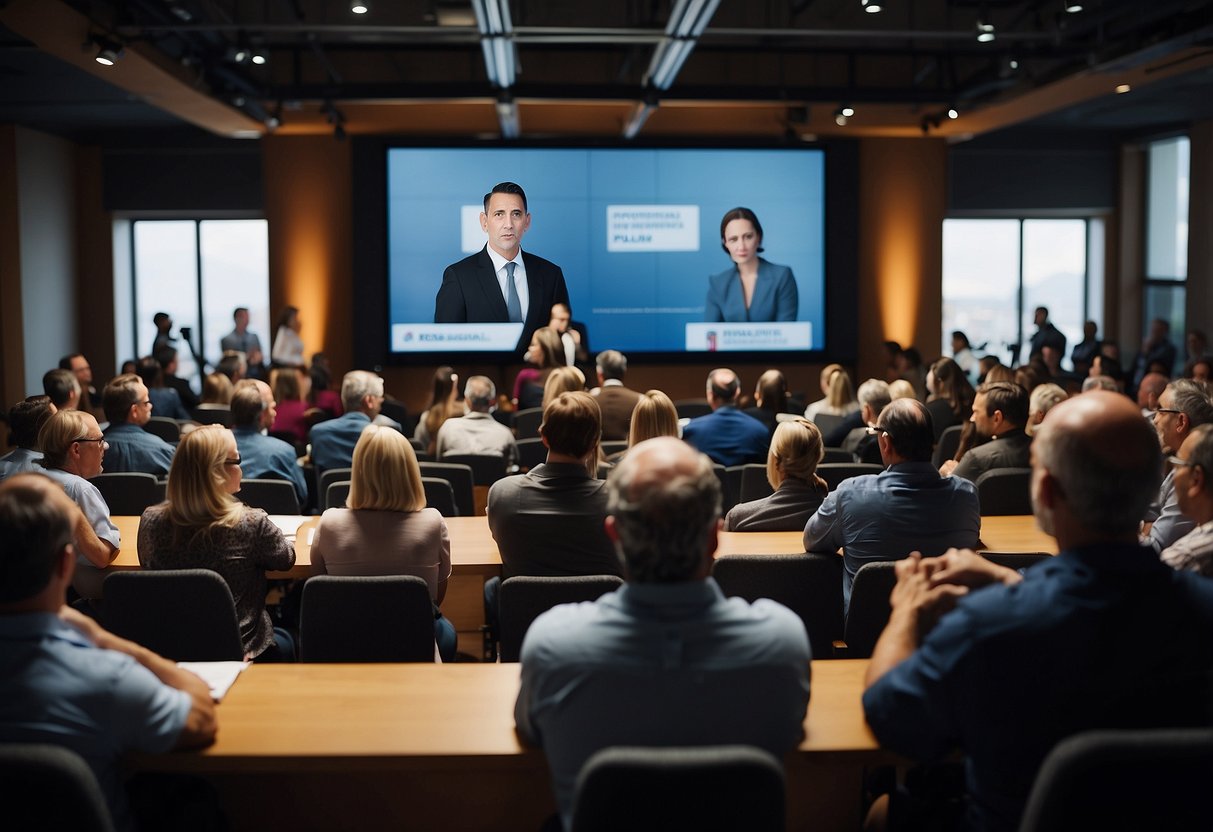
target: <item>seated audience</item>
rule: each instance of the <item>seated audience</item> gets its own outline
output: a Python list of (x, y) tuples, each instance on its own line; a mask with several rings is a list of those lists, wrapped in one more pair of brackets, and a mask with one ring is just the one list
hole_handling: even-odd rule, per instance
[(229, 379), (233, 387), (247, 376), (247, 362), (244, 354), (238, 351), (225, 351), (215, 369), (217, 373), (224, 375)]
[(471, 376), (464, 387), (464, 401), (465, 415), (457, 419), (447, 419), (437, 433), (436, 449), (439, 460), (448, 455), (474, 455), (499, 456), (505, 459), (507, 467), (516, 463), (518, 458), (516, 441), (511, 430), (493, 418), (492, 411), (496, 403), (496, 388), (490, 379), (484, 376)]
[(795, 614), (771, 600), (726, 599), (710, 575), (719, 526), (721, 489), (708, 458), (675, 439), (659, 438), (636, 446), (609, 478), (608, 534), (624, 563), (628, 584), (592, 603), (560, 605), (538, 617), (526, 634), (521, 653), (521, 686), (514, 712), (519, 735), (527, 742), (542, 745), (550, 769), (558, 809), (567, 829), (578, 775), (587, 759), (602, 748), (619, 745), (664, 746), (743, 744), (759, 747), (780, 758), (800, 741), (809, 692), (809, 646), (803, 624)]
[(542, 327), (535, 330), (524, 356), (525, 361), (533, 366), (520, 370), (515, 380), (513, 391), (513, 402), (519, 410), (542, 406), (544, 389), (548, 376), (553, 368), (565, 366), (563, 346), (559, 334), (549, 327)]
[(448, 419), (463, 416), (463, 405), (458, 400), (458, 386), (459, 378), (450, 366), (442, 366), (435, 371), (430, 402), (418, 423), (413, 438), (424, 445), (427, 451), (433, 458), (436, 454), (437, 436), (440, 428)]
[(1066, 391), (1056, 384), (1048, 383), (1039, 386), (1030, 393), (1028, 423), (1025, 429), (1029, 436), (1034, 436), (1045, 416), (1053, 407), (1068, 398)]
[(972, 407), (971, 421), (979, 438), (990, 440), (968, 450), (958, 462), (954, 460), (945, 461), (940, 470), (941, 475), (962, 477), (974, 482), (984, 473), (1001, 468), (1026, 468), (1029, 464), (1029, 448), (1031, 440), (1025, 431), (1029, 410), (1029, 394), (1021, 385), (1005, 382), (986, 382), (978, 388)]
[[(897, 377), (911, 382), (915, 393), (914, 397), (920, 400), (924, 399), (926, 395), (925, 377), (927, 371), (924, 367), (921, 355), (917, 348), (911, 346), (905, 348), (898, 353), (895, 360), (895, 366), (897, 370)], [(889, 379), (891, 384), (897, 379)]]
[(889, 391), (891, 400), (903, 398), (917, 398), (917, 396), (912, 383), (905, 379), (897, 379), (889, 383)]
[(967, 377), (958, 364), (950, 358), (943, 357), (934, 362), (927, 374), (926, 385), (929, 394), (926, 403), (932, 418), (936, 443), (948, 427), (964, 423), (970, 416), (975, 392)]
[(147, 388), (137, 375), (117, 376), (105, 386), (102, 396), (105, 413), (109, 423), (104, 433), (109, 449), (106, 466), (111, 473), (135, 472), (152, 474), (159, 478), (167, 475), (174, 453), (174, 447), (159, 437), (145, 430), (144, 426), (150, 421), (153, 411)]
[(1170, 323), (1164, 318), (1156, 318), (1151, 321), (1150, 328), (1134, 361), (1132, 383), (1135, 390), (1149, 372), (1157, 372), (1167, 377), (1172, 375), (1176, 361), (1177, 349), (1170, 339)]
[(189, 421), (191, 417), (184, 407), (177, 391), (173, 388), (164, 386), (162, 369), (154, 358), (146, 357), (136, 362), (136, 373), (147, 389), (154, 416), (185, 421)]
[[(377, 424), (384, 424), (380, 412), (384, 398), (384, 383), (382, 378), (371, 372), (355, 370), (346, 374), (343, 380), (341, 395), (344, 412), (342, 416), (316, 424), (311, 430), (312, 457), (318, 475), (328, 469), (350, 467), (354, 448), (363, 430), (373, 421)], [(401, 426), (395, 421), (388, 419), (386, 425), (400, 431)]]
[(270, 371), (271, 390), (276, 402), (276, 413), (271, 432), (276, 434), (289, 435), (296, 444), (301, 446), (306, 442), (310, 425), (308, 417), (309, 405), (305, 402), (301, 391), (299, 370), (291, 368), (281, 368)]
[(1152, 372), (1145, 375), (1138, 387), (1137, 394), (1137, 402), (1144, 416), (1150, 418), (1159, 406), (1159, 398), (1169, 382), (1169, 378), (1161, 373)]
[(806, 418), (812, 420), (819, 414), (835, 416), (845, 416), (859, 411), (859, 405), (852, 391), (852, 383), (850, 377), (840, 364), (828, 364), (820, 373), (820, 385), (824, 398), (808, 405), (804, 414)]
[[(412, 575), (425, 579), (436, 611), (444, 598), (451, 571), (450, 544), (445, 521), (435, 508), (427, 508), (421, 473), (411, 443), (395, 430), (373, 425), (363, 431), (354, 451), (347, 508), (328, 508), (318, 524), (311, 550), (312, 574), (345, 576)], [(434, 634), (443, 661), (454, 661), (457, 641), (456, 631), (450, 621), (439, 614), (435, 617)]]
[(552, 368), (545, 381), (542, 405), (544, 407), (562, 393), (567, 392), (585, 391), (585, 377), (580, 369), (570, 366)]
[(1120, 392), (1120, 387), (1112, 377), (1103, 375), (1097, 376), (1089, 376), (1083, 380), (1081, 387), (1081, 392), (1084, 393), (1094, 390), (1104, 390), (1110, 392)]
[(933, 432), (926, 406), (916, 400), (902, 399), (885, 406), (874, 428), (885, 471), (846, 479), (825, 500), (806, 526), (804, 534), (805, 551), (834, 553), (842, 547), (844, 560), (843, 593), (848, 606), (855, 573), (867, 562), (901, 560), (914, 551), (937, 555), (952, 547), (975, 547), (980, 527), (980, 513), (975, 485), (960, 477), (941, 477), (931, 463)]
[(1107, 376), (1115, 382), (1117, 390), (1123, 393), (1125, 388), (1125, 373), (1119, 361), (1115, 358), (1101, 353), (1093, 358), (1088, 374), (1090, 376)]
[(1208, 338), (1205, 332), (1199, 329), (1190, 329), (1185, 338), (1185, 363), (1182, 376), (1189, 378), (1193, 377), (1193, 370), (1196, 363), (1202, 361), (1207, 361), (1211, 356), (1208, 347)]
[(196, 409), (226, 409), (230, 404), (231, 397), (234, 391), (234, 385), (227, 374), (216, 372), (207, 375), (204, 379), (201, 400)]
[(590, 393), (596, 397), (602, 411), (603, 423), (603, 439), (613, 441), (627, 440), (633, 411), (640, 398), (640, 393), (624, 386), (623, 380), (627, 370), (627, 358), (618, 350), (606, 350), (596, 356), (596, 366), (598, 386)]
[(47, 475), (60, 485), (80, 510), (73, 520), (73, 545), (78, 559), (72, 586), (82, 596), (91, 600), (102, 597), (103, 570), (114, 560), (120, 546), (119, 530), (111, 520), (109, 507), (97, 487), (87, 480), (103, 472), (103, 461), (108, 445), (94, 416), (79, 410), (59, 411), (50, 417), (39, 431), (38, 444), (43, 453), (42, 465)]
[(1177, 569), (1195, 571), (1207, 577), (1213, 577), (1213, 478), (1213, 425), (1205, 424), (1193, 428), (1175, 456), (1170, 458), (1174, 473), (1173, 483), (1180, 511), (1195, 524), (1194, 529), (1160, 552), (1162, 561)]
[(61, 358), (58, 365), (59, 369), (68, 370), (75, 375), (81, 391), (78, 408), (92, 413), (96, 418), (103, 418), (100, 394), (93, 384), (93, 373), (88, 359), (82, 353), (72, 353)]
[[(1185, 379), (1180, 379), (1166, 386), (1159, 400), (1159, 406), (1153, 415), (1153, 421), (1164, 455), (1176, 454), (1195, 426), (1213, 423), (1213, 399), (1208, 385)], [(1175, 471), (1173, 467), (1163, 480), (1156, 497), (1144, 515), (1143, 540), (1159, 552), (1167, 548), (1194, 528), (1195, 523), (1181, 512), (1175, 490)]]
[(802, 531), (828, 492), (827, 484), (814, 473), (824, 454), (821, 433), (813, 422), (803, 419), (781, 422), (775, 430), (766, 464), (767, 480), (775, 491), (771, 496), (735, 505), (725, 517), (725, 531)]
[(1213, 381), (1213, 360), (1206, 358), (1202, 358), (1193, 362), (1190, 373), (1187, 377), (1197, 381), (1208, 383)]
[[(885, 407), (892, 401), (891, 391), (892, 385), (877, 379), (868, 379), (859, 387), (858, 398), (861, 404), (859, 413), (846, 418), (840, 427), (844, 428), (858, 421), (860, 423), (847, 431), (838, 442), (837, 446), (853, 454), (863, 464), (882, 464), (879, 447), (873, 429)], [(834, 429), (829, 436), (836, 439), (839, 429)]]
[(341, 399), (337, 392), (329, 389), (331, 382), (331, 373), (323, 353), (315, 353), (313, 357), (313, 362), (307, 373), (309, 383), (306, 398), (309, 408), (317, 408), (325, 412), (329, 419), (343, 415), (344, 410)]
[(762, 422), (767, 428), (769, 434), (773, 436), (777, 423), (777, 415), (788, 413), (788, 403), (787, 382), (782, 372), (775, 369), (768, 369), (759, 377), (755, 391), (755, 405), (744, 409), (743, 413)]
[(43, 456), (38, 445), (38, 435), (41, 428), (57, 410), (46, 395), (35, 395), (15, 404), (8, 412), (7, 419), (9, 430), (8, 443), (14, 446), (12, 450), (0, 457), (0, 481), (18, 473), (43, 470), (40, 460)]
[(630, 448), (648, 439), (664, 436), (679, 438), (680, 434), (676, 407), (666, 394), (659, 390), (653, 389), (645, 392), (637, 402), (633, 412), (629, 433), (628, 442)]
[(1137, 521), (1159, 483), (1161, 461), (1157, 441), (1131, 401), (1115, 394), (1095, 392), (1059, 404), (1042, 425), (1033, 448), (1033, 505), (1041, 528), (1056, 536), (1061, 555), (1022, 572), (1001, 567), (971, 552), (950, 551), (939, 558), (912, 557), (897, 564), (898, 582), (891, 596), (892, 614), (866, 669), (865, 717), (883, 748), (915, 759), (936, 760), (958, 749), (966, 757), (966, 829), (1015, 830), (1042, 760), (1061, 739), (1088, 729), (1207, 724), (1213, 659), (1213, 581), (1172, 570), (1136, 542)]
[(78, 410), (81, 398), (81, 387), (75, 375), (70, 370), (60, 369), (53, 369), (43, 375), (43, 390), (57, 410)]
[[(66, 747), (80, 755), (96, 777), (116, 830), (136, 828), (124, 786), (124, 768), (118, 759), (129, 752), (156, 753), (208, 745), (216, 734), (216, 711), (206, 682), (135, 643), (117, 637), (66, 604), (66, 590), (72, 581), (75, 559), (72, 544), (79, 509), (47, 477), (26, 473), (9, 478), (0, 487), (0, 657), (0, 743), (44, 743)], [(142, 828), (158, 828), (147, 822)]]
[(178, 368), (178, 350), (170, 345), (165, 346), (153, 352), (153, 356), (161, 366), (163, 375), (162, 380), (164, 385), (177, 391), (183, 405), (190, 413), (200, 404), (200, 399), (191, 387), (188, 381), (175, 375)]
[(232, 496), (240, 490), (242, 476), (236, 440), (230, 430), (214, 425), (201, 427), (184, 436), (172, 464), (167, 483), (167, 502), (145, 509), (138, 530), (138, 553), (141, 565), (148, 569), (211, 569), (224, 578), (233, 595), (246, 659), (265, 661), (293, 661), (294, 643), (287, 631), (274, 627), (264, 605), (268, 586), (265, 571), (287, 570), (295, 564), (295, 550), (263, 510), (246, 507)]
[(302, 467), (298, 464), (294, 446), (264, 433), (275, 422), (276, 404), (270, 387), (263, 381), (247, 378), (237, 384), (231, 403), (233, 430), (241, 462), (242, 476), (249, 479), (277, 479), (290, 482), (294, 487), (300, 506), (307, 504), (307, 486)]
[(708, 455), (715, 463), (730, 466), (764, 461), (769, 447), (769, 433), (764, 425), (741, 412), (738, 408), (740, 393), (740, 380), (731, 369), (722, 368), (711, 371), (707, 379), (706, 396), (712, 412), (689, 421), (683, 429), (683, 439), (698, 450)]
[(1071, 353), (1071, 360), (1075, 374), (1080, 377), (1084, 377), (1088, 375), (1091, 364), (1095, 355), (1099, 352), (1100, 342), (1097, 337), (1098, 327), (1096, 321), (1088, 320), (1084, 322), (1082, 341), (1074, 347)]

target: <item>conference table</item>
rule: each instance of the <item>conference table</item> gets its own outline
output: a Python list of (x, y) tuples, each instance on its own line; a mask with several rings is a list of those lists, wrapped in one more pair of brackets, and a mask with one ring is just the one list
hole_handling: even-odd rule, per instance
[[(518, 664), (456, 664), (306, 665), (250, 665), (218, 706), (219, 731), (215, 744), (205, 750), (136, 757), (136, 769), (203, 775), (216, 786), (235, 829), (416, 829), (535, 830), (554, 810), (543, 753), (521, 744), (514, 730), (513, 708), (519, 684)], [(837, 660), (812, 664), (811, 698), (800, 746), (786, 757), (789, 829), (848, 830), (859, 828), (864, 768), (899, 762), (897, 757), (880, 749), (863, 718), (860, 694), (867, 660)]]

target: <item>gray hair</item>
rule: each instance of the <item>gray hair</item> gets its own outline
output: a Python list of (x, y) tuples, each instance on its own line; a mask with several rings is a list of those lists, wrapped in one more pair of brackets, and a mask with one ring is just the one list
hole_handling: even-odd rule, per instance
[(361, 411), (363, 407), (363, 399), (367, 396), (384, 396), (384, 384), (383, 379), (374, 373), (358, 370), (347, 372), (343, 378), (341, 390), (341, 399), (345, 411)]
[(1082, 394), (1094, 390), (1104, 390), (1117, 393), (1119, 389), (1116, 382), (1112, 377), (1105, 375), (1091, 376), (1084, 379), (1081, 390)]
[(609, 379), (622, 380), (627, 370), (627, 360), (625, 355), (616, 350), (607, 350), (597, 355), (596, 362), (596, 370), (603, 375), (604, 380)]
[(892, 401), (890, 386), (886, 381), (870, 378), (859, 386), (857, 393), (857, 399), (861, 406), (865, 404), (869, 405), (876, 416)]
[(1186, 415), (1191, 426), (1213, 423), (1213, 402), (1210, 397), (1210, 390), (1208, 384), (1190, 379), (1179, 379), (1166, 386), (1171, 390), (1174, 408), (1181, 411)]
[(487, 412), (496, 400), (496, 387), (488, 377), (481, 375), (476, 375), (469, 378), (465, 384), (464, 393), (465, 402), (470, 410), (482, 412)]

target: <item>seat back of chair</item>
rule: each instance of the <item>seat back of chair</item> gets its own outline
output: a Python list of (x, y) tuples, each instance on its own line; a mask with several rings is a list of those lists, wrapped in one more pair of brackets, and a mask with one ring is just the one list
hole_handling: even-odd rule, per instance
[(445, 517), (452, 517), (459, 516), (455, 501), (454, 492), (450, 482), (445, 479), (433, 477), (422, 477), (422, 483), (425, 494), (427, 507), (435, 508)]
[(300, 617), (300, 662), (433, 662), (435, 653), (434, 628), (434, 610), (427, 583), (420, 577), (403, 575), (362, 577), (322, 575), (309, 578), (303, 588)]
[(530, 470), (546, 461), (547, 453), (547, 448), (543, 443), (543, 439), (536, 437), (517, 439), (516, 444), (518, 450), (520, 467), (525, 470)]
[(976, 483), (982, 516), (1009, 515), (1029, 515), (1033, 513), (1030, 492), (1032, 468), (1001, 468), (988, 471), (979, 476)]
[(613, 455), (627, 450), (628, 446), (627, 440), (608, 440), (600, 442), (603, 455), (609, 457)]
[(476, 455), (472, 454), (450, 454), (442, 456), (442, 462), (450, 464), (460, 464), (468, 466), (472, 470), (473, 486), (490, 486), (506, 475), (505, 461), (503, 457), (493, 454)]
[(880, 474), (885, 469), (880, 465), (850, 462), (852, 463), (825, 463), (817, 465), (816, 472), (827, 484), (830, 492), (834, 491), (841, 482), (852, 477), (870, 474)]
[(756, 747), (738, 745), (660, 748), (614, 747), (597, 752), (587, 761), (579, 776), (571, 832), (605, 832), (624, 829), (633, 830), (748, 830), (752, 832), (782, 832), (785, 826), (785, 787), (781, 763), (770, 754)]
[(328, 488), (325, 495), (323, 509), (334, 508), (345, 508), (350, 491), (351, 485), (350, 481), (337, 481), (329, 484)]
[(840, 447), (825, 447), (823, 450), (823, 456), (822, 463), (845, 463), (850, 464), (856, 462), (854, 454)]
[(941, 467), (944, 461), (952, 459), (957, 452), (964, 424), (950, 426), (941, 433), (933, 453), (932, 462), (936, 468)]
[(156, 479), (153, 474), (128, 472), (126, 473), (103, 473), (89, 480), (101, 493), (109, 509), (110, 515), (141, 515), (146, 508), (164, 501), (165, 497), (165, 485)]
[(301, 515), (301, 507), (293, 484), (285, 480), (269, 479), (243, 479), (241, 485), (241, 489), (236, 496), (249, 507), (264, 509), (268, 514), (279, 515)]
[(722, 555), (715, 560), (712, 573), (725, 595), (741, 597), (751, 602), (761, 598), (772, 599), (796, 612), (804, 623), (814, 658), (823, 659), (832, 657), (832, 643), (843, 634), (842, 573), (842, 558), (832, 553), (805, 553), (781, 555)]
[(516, 439), (539, 438), (539, 428), (542, 422), (543, 407), (536, 407), (519, 410), (514, 413), (514, 427)]
[(176, 445), (180, 439), (180, 430), (178, 422), (174, 419), (163, 417), (152, 416), (149, 420), (143, 427), (144, 430), (157, 436), (166, 442)]
[(61, 746), (48, 744), (0, 743), (0, 801), (3, 805), (6, 827), (14, 830), (39, 829), (72, 830), (76, 832), (113, 832), (114, 826), (106, 800), (89, 765), (77, 753)]
[(674, 402), (677, 415), (679, 419), (692, 419), (707, 415), (711, 413), (712, 409), (705, 399), (693, 399), (689, 400), (679, 400)]
[(604, 594), (613, 591), (624, 583), (619, 577), (610, 575), (550, 577), (518, 576), (503, 580), (500, 592), (500, 657), (503, 662), (518, 662), (522, 643), (528, 628), (540, 614), (560, 604), (595, 600)]
[(840, 426), (847, 417), (831, 414), (823, 413), (819, 413), (814, 416), (812, 420), (819, 429), (823, 436), (829, 433)]
[(323, 505), (326, 498), (328, 488), (333, 482), (352, 481), (352, 468), (335, 468), (324, 470), (320, 475), (318, 483), (317, 501)]
[(467, 465), (442, 462), (420, 462), (419, 466), (423, 477), (446, 479), (450, 483), (454, 497), (454, 502), (460, 516), (475, 516), (475, 504), (473, 474), (471, 468)]
[(846, 658), (869, 658), (879, 636), (888, 622), (891, 611), (889, 597), (896, 582), (895, 562), (875, 562), (865, 564), (857, 573), (853, 584), (849, 607), (847, 611), (843, 636), (847, 646)]
[(745, 464), (741, 469), (740, 493), (738, 499), (739, 504), (771, 496), (774, 492), (767, 478), (766, 466), (758, 464)]
[(152, 570), (114, 572), (105, 578), (103, 591), (103, 618), (105, 626), (116, 635), (136, 642), (173, 661), (227, 661), (243, 659), (241, 635), (232, 595), (226, 581), (216, 572), (204, 569)]
[(1004, 553), (984, 551), (979, 553), (988, 560), (1002, 566), (1017, 570), (1030, 568), (1038, 563), (1050, 560), (1053, 556), (1047, 553)]

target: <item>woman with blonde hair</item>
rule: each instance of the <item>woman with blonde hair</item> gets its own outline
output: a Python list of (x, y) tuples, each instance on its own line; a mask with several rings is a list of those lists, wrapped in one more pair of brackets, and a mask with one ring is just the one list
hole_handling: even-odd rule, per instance
[(585, 376), (580, 369), (570, 366), (552, 368), (547, 378), (544, 387), (542, 406), (546, 408), (548, 404), (564, 392), (577, 392), (585, 390)]
[(295, 564), (295, 551), (263, 510), (246, 507), (232, 496), (241, 489), (241, 460), (232, 431), (213, 424), (196, 429), (181, 439), (168, 474), (167, 501), (144, 510), (138, 530), (138, 554), (142, 566), (149, 569), (207, 568), (223, 576), (233, 594), (245, 657), (263, 661), (293, 661), (294, 643), (287, 631), (274, 627), (265, 608), (267, 585), (265, 572), (287, 570)]
[(812, 420), (818, 415), (846, 416), (859, 410), (859, 404), (855, 397), (850, 377), (841, 364), (828, 364), (822, 371), (820, 377), (820, 385), (824, 398), (810, 404), (805, 410), (805, 418)]
[(778, 425), (771, 443), (767, 461), (767, 479), (774, 491), (773, 495), (734, 506), (725, 517), (725, 531), (802, 531), (827, 495), (828, 486), (814, 471), (825, 455), (822, 435), (814, 422), (799, 418)]
[(629, 448), (645, 440), (662, 436), (671, 436), (676, 438), (680, 436), (677, 411), (671, 399), (662, 390), (652, 389), (645, 392), (637, 402), (632, 412), (628, 443)]
[(364, 429), (353, 451), (350, 491), (346, 508), (330, 508), (322, 514), (311, 548), (312, 573), (349, 576), (412, 575), (425, 579), (435, 606), (434, 635), (443, 661), (454, 661), (457, 639), (453, 625), (438, 612), (451, 572), (450, 543), (445, 522), (438, 510), (427, 507), (419, 466), (410, 442), (394, 428), (371, 425)]
[(433, 457), (436, 453), (436, 444), (438, 432), (442, 425), (447, 419), (461, 417), (464, 411), (462, 406), (457, 402), (459, 377), (450, 366), (441, 366), (435, 371), (431, 397), (427, 410), (420, 420), (414, 433), (414, 439), (426, 446), (427, 452)]

